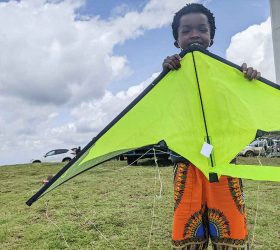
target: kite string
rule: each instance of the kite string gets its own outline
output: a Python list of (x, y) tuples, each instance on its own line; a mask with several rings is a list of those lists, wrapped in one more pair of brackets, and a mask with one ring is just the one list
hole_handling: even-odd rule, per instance
[(52, 224), (59, 230), (60, 234), (62, 237), (67, 247), (68, 248), (70, 248), (71, 249), (68, 243), (67, 242), (67, 241), (62, 231), (58, 225), (52, 220), (50, 218), (48, 214), (48, 202), (45, 202), (46, 207), (46, 211), (45, 214), (48, 221)]
[[(153, 229), (155, 218), (156, 217), (155, 214), (156, 201), (157, 197), (160, 198), (162, 197), (162, 190), (163, 184), (162, 186), (162, 181), (158, 164), (155, 152), (155, 150), (153, 147), (154, 158), (156, 169), (155, 168), (154, 186), (154, 195), (152, 211), (152, 220), (150, 228), (149, 239), (147, 247), (147, 249), (150, 249), (151, 242)], [(159, 181), (160, 185), (159, 196), (157, 196), (156, 191), (157, 180)]]
[(258, 216), (259, 204), (259, 192), (260, 186), (258, 183), (257, 194), (257, 202), (255, 212), (254, 224), (252, 234), (251, 245), (250, 243), (252, 250), (253, 248), (255, 237), (255, 232), (257, 221)]
[[(103, 233), (98, 229), (96, 225), (85, 216), (84, 217), (87, 222), (91, 223), (95, 229), (113, 248), (114, 249), (116, 249)], [(154, 148), (150, 148), (148, 151), (143, 154), (130, 164), (126, 166), (119, 169), (113, 170), (103, 170), (106, 171), (120, 171), (129, 167), (142, 158), (152, 150)], [(82, 216), (82, 214), (80, 210), (78, 209), (76, 204), (70, 192), (70, 190), (68, 190), (70, 199), (71, 200), (74, 207), (78, 214)], [(64, 240), (65, 240), (67, 246), (69, 247), (64, 236), (62, 232), (56, 224), (54, 225), (58, 228), (62, 235)], [(159, 179), (161, 184), (160, 196), (161, 196), (162, 184), (160, 177), (160, 173), (158, 168)], [(155, 157), (156, 166), (158, 166), (156, 158)], [(155, 205), (155, 199), (153, 209), (154, 210)], [(151, 236), (151, 232), (149, 241), (150, 243)], [(153, 212), (152, 213), (154, 218), (154, 211)], [(154, 226), (151, 226), (151, 230), (153, 227)], [(156, 180), (156, 175), (155, 177), (155, 182)], [(156, 193), (155, 196), (156, 198)], [(53, 221), (52, 223), (54, 224)]]
[[(255, 238), (255, 233), (258, 216), (259, 204), (259, 193), (260, 185), (258, 181), (257, 196), (257, 202), (255, 211), (254, 224), (252, 232), (252, 236), (251, 243), (250, 245), (252, 249), (253, 249)], [(258, 156), (257, 154), (257, 159), (259, 163), (259, 166), (262, 166), (262, 163), (260, 157), (261, 152), (260, 150)]]
[(84, 216), (85, 220), (85, 222), (87, 222), (91, 224), (94, 228), (101, 236), (113, 249), (117, 249), (115, 247), (107, 238), (97, 227), (96, 224), (89, 219), (84, 215), (82, 213), (78, 208), (70, 192), (70, 190), (68, 190), (69, 195), (73, 205), (76, 211), (80, 216)]
[(135, 163), (142, 158), (152, 150), (154, 148), (151, 148), (148, 150), (143, 154), (131, 163), (129, 164), (128, 165), (116, 170), (111, 170), (114, 171), (120, 171), (129, 167)]
[(150, 148), (150, 149), (146, 151), (146, 152), (136, 159), (131, 163), (125, 166), (118, 169), (113, 169), (107, 170), (109, 169), (102, 170), (104, 169), (99, 169), (99, 171), (110, 172), (116, 172), (121, 171), (129, 167), (142, 158), (152, 150), (152, 148)]
[[(154, 148), (150, 148), (150, 149), (135, 160), (135, 161), (128, 165), (119, 169), (115, 170), (108, 170), (111, 171), (120, 171), (132, 165), (137, 161), (142, 158), (152, 150), (153, 150), (154, 155), (154, 159), (156, 167), (155, 176), (155, 183), (154, 181), (155, 186), (154, 190), (155, 190), (153, 203), (152, 212), (152, 219), (151, 228), (149, 236), (149, 240), (148, 244), (147, 249), (150, 249), (150, 245), (151, 241), (153, 228), (155, 217), (155, 213), (156, 199), (157, 197), (161, 198), (163, 186), (160, 172)], [(93, 226), (98, 233), (114, 248), (112, 249), (116, 249), (114, 246), (97, 227), (94, 222), (90, 220), (85, 216), (83, 217), (87, 220), (85, 221), (88, 222), (93, 225)], [(62, 237), (64, 240), (67, 247), (71, 249), (68, 243), (67, 242), (65, 237), (62, 231), (57, 224), (50, 219), (47, 212), (48, 211), (47, 207), (47, 203), (46, 205), (46, 216), (49, 221), (58, 228)], [(78, 209), (76, 204), (71, 195), (70, 190), (68, 190), (70, 198), (75, 209), (79, 215), (83, 216), (80, 210)], [(156, 194), (156, 189), (157, 179), (158, 179), (160, 183), (160, 188), (158, 197)], [(157, 151), (165, 153), (167, 153), (163, 151), (157, 150)]]
[(163, 185), (161, 175), (157, 161), (157, 159), (155, 153), (155, 148), (154, 151), (154, 156), (156, 167), (156, 168), (158, 175), (158, 180), (160, 184), (160, 188), (159, 195), (158, 197), (160, 198), (162, 197), (162, 193)]

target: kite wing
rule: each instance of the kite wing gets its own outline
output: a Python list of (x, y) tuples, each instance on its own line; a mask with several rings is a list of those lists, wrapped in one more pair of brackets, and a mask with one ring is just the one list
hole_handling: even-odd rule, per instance
[[(279, 86), (264, 79), (252, 82), (245, 79), (239, 67), (207, 51), (197, 48), (192, 48), (181, 53), (182, 58), (180, 71), (163, 72), (123, 111), (84, 148), (77, 157), (60, 170), (49, 183), (44, 186), (32, 197), (27, 202), (28, 206), (54, 188), (77, 175), (85, 171), (119, 155), (132, 150), (164, 141), (169, 149), (183, 156), (199, 168), (211, 181), (211, 174), (226, 175), (262, 180), (269, 180), (280, 181), (280, 168), (269, 166), (247, 166), (230, 164), (233, 158), (247, 145), (254, 139), (258, 130), (269, 131), (280, 129), (280, 95)], [(205, 142), (212, 145), (214, 149), (208, 158), (200, 153), (202, 146)]]
[(212, 155), (213, 155), (214, 166), (209, 170), (216, 173), (225, 175), (258, 180), (265, 180), (280, 181), (280, 167), (257, 166), (249, 165), (251, 166), (228, 164), (244, 147), (254, 140), (258, 130), (265, 131), (272, 131), (280, 129), (280, 86), (262, 78), (260, 81), (250, 81), (245, 78), (239, 67), (213, 54), (193, 51), (193, 59), (195, 64), (203, 102), (204, 112), (211, 144), (214, 148)]

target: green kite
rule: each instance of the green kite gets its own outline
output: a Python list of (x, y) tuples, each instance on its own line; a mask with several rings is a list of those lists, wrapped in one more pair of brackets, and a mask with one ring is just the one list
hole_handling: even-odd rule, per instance
[(169, 149), (187, 159), (200, 169), (210, 181), (217, 181), (219, 176), (223, 175), (260, 180), (280, 181), (280, 168), (273, 166), (237, 165), (230, 163), (244, 147), (254, 140), (258, 131), (271, 131), (280, 130), (280, 86), (265, 79), (250, 81), (246, 79), (238, 66), (203, 49), (196, 47), (181, 52), (181, 68), (177, 71), (164, 71), (124, 110), (85, 147), (80, 154), (58, 172), (49, 183), (44, 186), (26, 202), (30, 205), (46, 193), (70, 179), (81, 173), (121, 154), (139, 148), (164, 142)]

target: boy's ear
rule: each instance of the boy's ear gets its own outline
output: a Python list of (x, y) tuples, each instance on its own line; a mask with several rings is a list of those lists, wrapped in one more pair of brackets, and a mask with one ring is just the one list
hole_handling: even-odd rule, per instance
[(180, 47), (177, 41), (175, 41), (174, 44), (175, 47), (180, 48)]

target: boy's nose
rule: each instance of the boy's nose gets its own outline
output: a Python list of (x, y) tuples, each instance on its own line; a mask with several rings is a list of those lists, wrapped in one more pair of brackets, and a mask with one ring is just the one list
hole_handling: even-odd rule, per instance
[(190, 35), (191, 38), (199, 38), (200, 37), (200, 33), (196, 30), (192, 30), (191, 34)]

